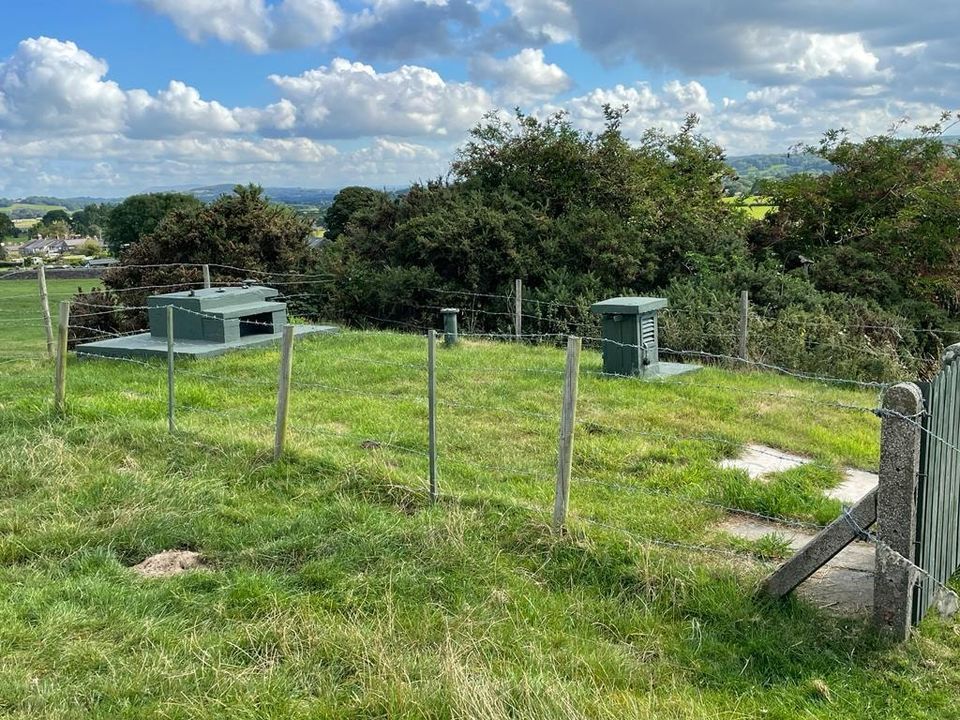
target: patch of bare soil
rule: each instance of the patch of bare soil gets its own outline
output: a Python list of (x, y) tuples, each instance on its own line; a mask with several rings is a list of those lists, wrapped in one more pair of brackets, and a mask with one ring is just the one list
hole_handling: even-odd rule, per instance
[(135, 572), (144, 577), (153, 578), (167, 577), (179, 574), (186, 571), (203, 568), (203, 563), (199, 553), (183, 550), (169, 550), (146, 558), (140, 563), (130, 568)]

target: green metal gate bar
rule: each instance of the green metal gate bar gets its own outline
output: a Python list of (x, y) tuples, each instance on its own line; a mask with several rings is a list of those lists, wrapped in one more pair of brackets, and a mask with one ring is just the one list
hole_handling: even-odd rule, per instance
[[(939, 374), (930, 382), (920, 384), (927, 413), (923, 420), (924, 431), (921, 441), (920, 475), (918, 485), (915, 563), (938, 581), (945, 583), (960, 566), (960, 454), (953, 448), (960, 447), (960, 366), (960, 344), (948, 347), (944, 355), (944, 364)], [(913, 623), (918, 624), (936, 599), (937, 583), (929, 577), (920, 577), (914, 591), (913, 606)]]

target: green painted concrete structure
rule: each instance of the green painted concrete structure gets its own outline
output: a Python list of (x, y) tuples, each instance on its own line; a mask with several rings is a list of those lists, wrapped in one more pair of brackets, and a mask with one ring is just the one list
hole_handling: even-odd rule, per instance
[(624, 376), (637, 376), (652, 378), (675, 375), (700, 369), (698, 365), (664, 362), (660, 360), (657, 312), (668, 305), (667, 298), (645, 297), (616, 297), (597, 302), (591, 306), (591, 312), (601, 315), (603, 368), (605, 374)]
[[(76, 347), (77, 355), (136, 358), (167, 355), (167, 307), (173, 306), (174, 354), (183, 357), (203, 357), (219, 355), (231, 350), (268, 345), (279, 342), (286, 319), (286, 304), (276, 299), (279, 293), (275, 289), (257, 285), (238, 287), (209, 288), (150, 296), (147, 303), (150, 332), (81, 344)], [(296, 325), (295, 335), (336, 332), (338, 328), (331, 326)]]

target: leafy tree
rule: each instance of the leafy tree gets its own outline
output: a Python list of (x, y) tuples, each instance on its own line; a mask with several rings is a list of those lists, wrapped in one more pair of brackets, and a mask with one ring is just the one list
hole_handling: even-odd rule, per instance
[(105, 226), (107, 244), (112, 253), (116, 255), (124, 248), (133, 245), (144, 236), (153, 232), (164, 218), (171, 212), (181, 210), (195, 210), (203, 204), (191, 195), (179, 193), (151, 193), (131, 196), (110, 210)]
[(807, 149), (834, 165), (834, 173), (815, 176), (799, 175), (766, 185), (764, 191), (778, 209), (755, 228), (751, 239), (755, 255), (771, 254), (788, 268), (803, 267), (817, 288), (873, 301), (908, 318), (909, 324), (935, 328), (960, 313), (960, 231), (956, 222), (960, 214), (960, 147), (946, 145), (941, 138), (942, 125), (922, 128), (921, 137), (905, 139), (882, 135), (854, 143), (843, 131), (829, 131), (818, 146)]
[(342, 234), (355, 215), (361, 211), (372, 211), (389, 202), (390, 198), (388, 194), (368, 187), (356, 186), (348, 186), (339, 191), (324, 216), (325, 238), (329, 240), (334, 240)]
[(70, 225), (62, 220), (55, 220), (49, 223), (42, 222), (34, 226), (30, 231), (33, 236), (41, 236), (47, 238), (69, 238), (71, 233)]
[[(314, 254), (308, 243), (312, 225), (290, 208), (272, 204), (265, 198), (259, 186), (236, 186), (232, 195), (225, 195), (208, 205), (191, 203), (169, 212), (153, 230), (121, 253), (121, 265), (109, 269), (103, 276), (104, 293), (119, 305), (143, 305), (148, 294), (196, 288), (202, 280), (202, 264), (213, 264), (214, 281), (240, 282), (249, 278), (258, 278), (282, 290), (299, 293), (299, 285), (285, 286), (283, 280), (289, 280), (289, 274), (308, 270)], [(91, 318), (91, 327), (117, 332), (143, 322), (142, 313), (119, 311)], [(119, 295), (113, 292), (132, 288), (158, 288), (137, 290)], [(76, 300), (92, 302), (81, 296)]]
[(107, 225), (112, 207), (106, 204), (89, 204), (82, 209), (74, 212), (70, 219), (70, 224), (73, 231), (80, 235), (101, 237)]
[(69, 225), (71, 218), (69, 213), (62, 209), (55, 209), (47, 212), (42, 216), (41, 221), (42, 225), (52, 226), (54, 223), (61, 222)]
[[(518, 113), (513, 123), (490, 114), (474, 130), (452, 164), (452, 180), (416, 185), (400, 200), (355, 212), (323, 254), (325, 266), (342, 282), (324, 288), (318, 301), (323, 312), (344, 316), (367, 315), (389, 319), (418, 320), (434, 315), (440, 299), (430, 288), (491, 293), (507, 293), (515, 277), (524, 277), (531, 298), (583, 305), (599, 296), (627, 291), (650, 292), (678, 274), (690, 274), (706, 263), (745, 256), (744, 219), (723, 202), (722, 180), (728, 173), (721, 149), (696, 133), (696, 118), (690, 118), (678, 134), (647, 133), (637, 147), (629, 144), (619, 131), (624, 109), (606, 108), (606, 128), (597, 135), (576, 130), (563, 114), (541, 120)], [(490, 330), (504, 319), (492, 314), (479, 321)], [(395, 303), (397, 296), (409, 299), (410, 305)], [(584, 319), (579, 310), (571, 322)]]
[(8, 215), (4, 213), (0, 213), (0, 238), (7, 237), (16, 237), (19, 233), (19, 232), (16, 226)]

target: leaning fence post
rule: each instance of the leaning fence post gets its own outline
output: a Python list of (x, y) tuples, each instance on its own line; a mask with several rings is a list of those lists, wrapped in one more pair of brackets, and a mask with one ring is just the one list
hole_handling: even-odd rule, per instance
[(64, 413), (65, 407), (66, 370), (70, 307), (70, 301), (61, 301), (59, 307), (59, 317), (58, 334), (56, 348), (55, 379), (55, 396), (54, 408), (59, 413)]
[(918, 387), (911, 383), (901, 383), (887, 389), (883, 397), (881, 416), (881, 442), (877, 510), (878, 540), (876, 549), (873, 620), (876, 627), (882, 634), (899, 641), (906, 640), (910, 634), (913, 590), (916, 579), (914, 560), (914, 545), (916, 526), (916, 490), (919, 473), (921, 428), (922, 396)]
[(38, 265), (38, 280), (42, 315), (46, 337), (47, 349), (47, 354), (50, 359), (54, 356), (54, 340), (50, 310), (49, 305), (48, 294), (44, 264)]
[(748, 334), (749, 312), (749, 290), (742, 290), (740, 297), (740, 311), (739, 334), (739, 358), (744, 361), (748, 361)]
[(568, 338), (559, 440), (557, 474), (553, 520), (554, 531), (559, 532), (565, 523), (569, 498), (578, 385), (580, 353), (582, 341), (580, 337), (570, 336)]
[(167, 352), (167, 386), (168, 400), (167, 404), (168, 424), (168, 430), (171, 434), (175, 432), (175, 395), (174, 374), (175, 370), (174, 349), (174, 305), (168, 305), (166, 312)]
[(275, 429), (274, 460), (279, 459), (283, 451), (286, 430), (289, 402), (289, 394), (292, 369), (292, 360), (294, 333), (294, 325), (286, 324), (283, 329), (279, 373)]
[(211, 288), (211, 282), (210, 269), (208, 264), (203, 264), (202, 268), (203, 276), (203, 284), (205, 289)]
[(522, 338), (522, 279), (515, 279), (515, 306), (514, 310), (515, 338), (517, 342), (520, 342)]
[(436, 369), (435, 362), (436, 340), (436, 333), (435, 329), (428, 329), (428, 437), (429, 467), (429, 489), (431, 500), (435, 503), (438, 498), (437, 475), (436, 413)]

